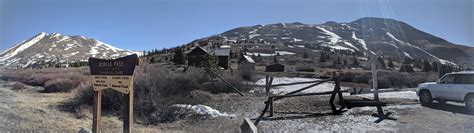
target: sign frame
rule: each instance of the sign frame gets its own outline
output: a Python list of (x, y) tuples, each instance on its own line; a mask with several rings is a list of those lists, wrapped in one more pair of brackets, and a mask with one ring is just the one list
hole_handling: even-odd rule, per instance
[(88, 61), (90, 69), (94, 94), (93, 100), (94, 104), (93, 109), (93, 113), (92, 132), (96, 133), (100, 133), (102, 95), (104, 89), (112, 89), (124, 94), (125, 100), (123, 127), (123, 133), (131, 133), (133, 128), (133, 97), (134, 93), (133, 88), (133, 73), (135, 68), (138, 64), (138, 57), (135, 53), (127, 56), (116, 59), (110, 60), (100, 59), (91, 57)]

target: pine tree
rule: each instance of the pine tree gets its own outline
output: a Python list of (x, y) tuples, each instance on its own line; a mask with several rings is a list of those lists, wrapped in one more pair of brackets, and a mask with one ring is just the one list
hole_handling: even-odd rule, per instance
[(338, 56), (336, 64), (341, 64), (340, 56)]
[(154, 62), (154, 57), (152, 57), (154, 56), (150, 57), (149, 62), (152, 63)]
[(378, 60), (379, 63), (381, 68), (386, 68), (386, 65), (384, 59), (381, 57), (379, 57)]
[(424, 60), (423, 65), (422, 71), (423, 70), (425, 72), (430, 72), (431, 70), (431, 64), (426, 60)]
[(278, 64), (278, 61), (277, 56), (273, 56), (273, 63)]
[(393, 59), (391, 58), (389, 58), (388, 65), (389, 68), (394, 68), (394, 66)]
[(184, 54), (182, 50), (180, 49), (182, 48), (176, 48), (175, 51), (173, 59), (173, 63), (177, 64), (176, 65), (180, 64), (184, 64), (185, 62), (184, 58)]
[(325, 53), (321, 51), (320, 59), (319, 62), (326, 62), (326, 58)]
[(432, 71), (437, 72), (438, 72), (438, 63), (434, 62), (432, 64)]
[(353, 66), (359, 66), (360, 64), (355, 56), (353, 56)]
[(308, 58), (308, 53), (305, 51), (303, 54), (303, 58)]

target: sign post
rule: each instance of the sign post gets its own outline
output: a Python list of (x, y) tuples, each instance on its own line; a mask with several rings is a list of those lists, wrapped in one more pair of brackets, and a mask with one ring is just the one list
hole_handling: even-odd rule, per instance
[(108, 60), (93, 58), (89, 58), (89, 62), (90, 70), (92, 77), (92, 83), (94, 94), (93, 125), (93, 129), (92, 129), (94, 133), (99, 133), (100, 129), (102, 94), (103, 89), (112, 89), (122, 93), (125, 95), (124, 119), (123, 132), (128, 133), (132, 132), (133, 124), (133, 73), (136, 66), (138, 62), (136, 53), (132, 55), (126, 56), (121, 58), (112, 60)]

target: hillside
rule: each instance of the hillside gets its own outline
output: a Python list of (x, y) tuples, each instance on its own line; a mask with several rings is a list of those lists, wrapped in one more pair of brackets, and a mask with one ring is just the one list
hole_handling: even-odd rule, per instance
[(215, 35), (194, 41), (194, 42), (203, 41), (220, 42), (233, 44), (244, 43), (251, 43), (268, 44), (272, 45), (281, 44), (289, 45), (290, 48), (296, 45), (318, 48), (322, 48), (326, 47), (335, 50), (349, 51), (361, 55), (369, 55), (378, 51), (381, 51), (385, 57), (393, 57), (401, 59), (407, 58), (414, 59), (422, 59), (443, 64), (457, 64), (463, 66), (473, 66), (472, 61), (474, 61), (474, 48), (462, 45), (455, 44), (443, 39), (417, 29), (404, 22), (398, 21), (393, 19), (367, 17), (346, 23), (340, 23), (329, 21), (323, 24), (305, 24), (297, 22), (291, 23), (283, 23), (240, 27)]

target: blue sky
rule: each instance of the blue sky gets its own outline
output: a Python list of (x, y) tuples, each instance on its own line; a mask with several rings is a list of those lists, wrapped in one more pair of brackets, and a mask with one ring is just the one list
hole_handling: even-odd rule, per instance
[(157, 48), (171, 47), (187, 43), (195, 39), (201, 38), (220, 33), (237, 27), (284, 22), (299, 22), (311, 24), (320, 24), (327, 21), (349, 22), (365, 16), (391, 18), (403, 21), (421, 30), (440, 37), (454, 43), (474, 46), (474, 0), (341, 0), (217, 0), (131, 0), (127, 1), (113, 0), (79, 0), (75, 1), (69, 0), (0, 0), (0, 50), (4, 50), (40, 32), (58, 32), (64, 35), (82, 35), (97, 39), (121, 48), (136, 50), (147, 50)]

